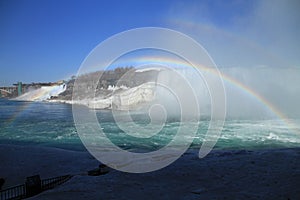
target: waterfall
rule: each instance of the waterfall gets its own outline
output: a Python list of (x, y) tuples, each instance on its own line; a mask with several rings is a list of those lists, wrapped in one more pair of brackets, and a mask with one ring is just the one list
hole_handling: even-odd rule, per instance
[(20, 96), (16, 97), (15, 100), (32, 101), (44, 101), (49, 99), (52, 97), (58, 96), (58, 95), (66, 90), (66, 84), (60, 84), (62, 85), (44, 86), (43, 86), (40, 88), (32, 90), (29, 91)]

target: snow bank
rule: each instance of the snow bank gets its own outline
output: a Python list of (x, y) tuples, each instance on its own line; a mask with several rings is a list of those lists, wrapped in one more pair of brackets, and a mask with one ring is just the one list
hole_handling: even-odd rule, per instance
[(64, 101), (56, 100), (50, 101), (59, 101), (61, 102), (75, 104), (84, 105), (90, 108), (101, 109), (111, 109), (113, 108), (119, 110), (123, 110), (134, 109), (138, 107), (139, 105), (153, 101), (155, 98), (155, 84), (151, 82), (147, 82), (136, 87), (130, 88), (121, 87), (118, 91), (115, 91), (108, 96), (106, 97), (96, 97), (93, 99), (85, 99), (73, 101)]

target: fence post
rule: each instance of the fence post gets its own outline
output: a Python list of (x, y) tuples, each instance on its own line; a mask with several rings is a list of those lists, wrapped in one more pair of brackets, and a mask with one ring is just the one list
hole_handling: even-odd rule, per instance
[(41, 180), (39, 175), (35, 175), (35, 176), (28, 177), (27, 176), (25, 185), (26, 187), (26, 197), (30, 197), (35, 195), (41, 192), (42, 191), (41, 188)]

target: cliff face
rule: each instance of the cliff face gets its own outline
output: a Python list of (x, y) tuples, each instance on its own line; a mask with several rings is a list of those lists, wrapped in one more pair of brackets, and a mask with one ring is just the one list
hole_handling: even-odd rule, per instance
[(92, 108), (101, 109), (110, 109), (112, 108), (120, 110), (133, 109), (144, 103), (154, 100), (155, 94), (155, 82), (158, 74), (158, 70), (137, 70), (133, 68), (116, 68), (118, 69), (103, 72), (103, 71), (96, 72), (83, 75), (71, 80), (67, 83), (67, 87), (65, 91), (58, 95), (55, 101), (61, 101), (69, 103), (82, 104)]
[(141, 105), (145, 103), (153, 101), (155, 97), (155, 88), (154, 83), (150, 82), (139, 85), (139, 86), (135, 87), (126, 89), (122, 89), (116, 92), (114, 92), (109, 96), (105, 98), (96, 98), (92, 100), (87, 100), (86, 103), (87, 106), (92, 108), (99, 109), (113, 109), (111, 108), (118, 110), (129, 110), (137, 108)]
[(117, 68), (117, 69), (106, 71), (100, 71), (82, 75), (72, 79), (65, 83), (37, 88), (31, 90), (16, 98), (16, 100), (37, 101), (43, 101), (60, 102), (84, 105), (91, 108), (100, 109), (110, 109), (125, 110), (138, 108), (141, 105), (153, 101), (155, 97), (155, 84), (159, 70), (137, 70), (133, 68)]

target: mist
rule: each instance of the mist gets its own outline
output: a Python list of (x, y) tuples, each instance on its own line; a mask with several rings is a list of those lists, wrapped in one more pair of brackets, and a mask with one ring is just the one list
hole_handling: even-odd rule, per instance
[[(286, 68), (256, 67), (251, 68), (235, 67), (229, 68), (221, 68), (220, 70), (224, 86), (226, 98), (226, 117), (233, 119), (275, 119), (284, 116), (288, 118), (300, 118), (300, 109), (298, 105), (300, 101), (300, 69), (296, 68)], [(158, 74), (157, 81), (157, 103), (162, 105), (169, 116), (179, 116), (182, 111), (181, 106), (185, 106), (189, 113), (196, 113), (193, 111), (198, 109), (200, 115), (210, 117), (212, 110), (212, 98), (211, 93), (207, 85), (207, 79), (215, 79), (216, 73), (208, 71), (191, 68), (174, 69), (177, 75), (169, 69), (164, 69)], [(197, 105), (190, 102), (194, 97), (197, 101)], [(176, 93), (181, 93), (179, 99)], [(184, 86), (184, 82), (189, 82)], [(180, 80), (179, 76), (183, 79)]]
[[(294, 0), (286, 1), (275, 0), (271, 1), (255, 1), (227, 2), (226, 7), (223, 3), (212, 6), (207, 2), (192, 1), (190, 4), (178, 3), (173, 5), (167, 16), (166, 25), (187, 34), (199, 42), (208, 52), (219, 67), (252, 67), (263, 66), (284, 68), (287, 67), (300, 67), (299, 55), (300, 51), (299, 39), (300, 31), (299, 25), (300, 21), (299, 6), (299, 1)], [(221, 13), (230, 13), (225, 20), (219, 20), (222, 18)], [(223, 11), (218, 13), (218, 8)]]
[[(300, 118), (300, 112), (299, 103), (300, 101), (300, 63), (299, 59), (300, 49), (299, 40), (300, 30), (299, 25), (300, 21), (299, 6), (299, 1), (294, 0), (288, 1), (279, 1), (281, 0), (269, 1), (259, 1), (241, 2), (235, 1), (229, 2), (225, 5), (217, 2), (212, 5), (207, 2), (192, 1), (188, 5), (183, 2), (178, 2), (172, 6), (166, 16), (166, 25), (171, 28), (181, 31), (194, 39), (205, 48), (216, 65), (220, 70), (223, 76), (224, 86), (226, 93), (226, 111), (227, 117), (238, 119), (244, 118), (259, 119), (271, 119), (280, 117), (295, 118)], [(205, 81), (200, 77), (196, 77), (190, 68), (185, 74), (189, 74), (187, 78), (196, 91), (201, 113), (203, 115), (209, 115), (211, 107), (209, 91), (205, 86)], [(228, 14), (225, 16), (220, 16), (223, 14)]]

